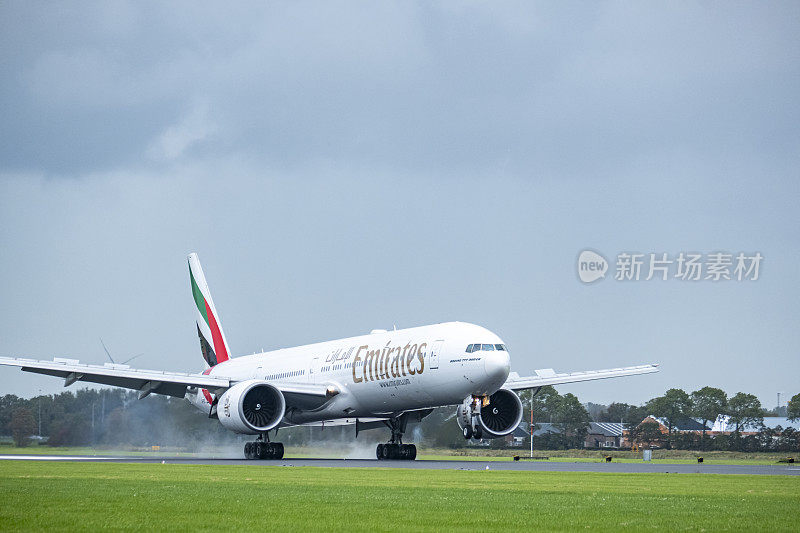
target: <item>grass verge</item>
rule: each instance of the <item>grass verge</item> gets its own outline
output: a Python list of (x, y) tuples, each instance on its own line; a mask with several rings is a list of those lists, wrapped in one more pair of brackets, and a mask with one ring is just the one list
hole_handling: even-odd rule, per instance
[(44, 463), (29, 461), (4, 461), (0, 463), (0, 530), (92, 530), (103, 528), (126, 530), (289, 530), (364, 531), (387, 530), (441, 531), (535, 529), (539, 530), (614, 529), (751, 530), (796, 531), (796, 511), (800, 505), (800, 476), (747, 476), (476, 471), (362, 468), (334, 469), (305, 467), (172, 465), (168, 464)]
[[(180, 448), (163, 447), (158, 451), (142, 448), (53, 447), (34, 445), (22, 448), (9, 445), (0, 445), (0, 454), (40, 455), (131, 456), (160, 457), (243, 457), (240, 444), (216, 447), (200, 452), (190, 452)], [(692, 464), (697, 462), (697, 457), (703, 457), (706, 464), (754, 465), (777, 464), (779, 460), (791, 456), (800, 461), (798, 453), (708, 451), (704, 452), (680, 450), (653, 450), (653, 463), (668, 464)], [(511, 461), (514, 455), (528, 456), (529, 449), (511, 448), (498, 450), (485, 448), (437, 449), (420, 447), (418, 458), (425, 460)], [(534, 455), (548, 457), (547, 461), (570, 462), (602, 462), (606, 456), (611, 456), (614, 462), (631, 463), (643, 462), (641, 452), (610, 450), (576, 450), (535, 450)], [(371, 445), (360, 446), (357, 454), (352, 453), (353, 447), (346, 443), (336, 443), (326, 448), (286, 446), (286, 456), (294, 458), (373, 458)]]

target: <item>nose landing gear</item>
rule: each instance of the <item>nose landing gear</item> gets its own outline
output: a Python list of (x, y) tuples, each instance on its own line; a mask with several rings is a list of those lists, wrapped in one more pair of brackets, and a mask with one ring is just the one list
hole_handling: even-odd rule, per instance
[(260, 435), (255, 442), (249, 442), (245, 443), (244, 452), (245, 458), (251, 460), (258, 459), (262, 460), (267, 459), (282, 459), (284, 455), (284, 447), (283, 443), (275, 442), (270, 442), (267, 434)]

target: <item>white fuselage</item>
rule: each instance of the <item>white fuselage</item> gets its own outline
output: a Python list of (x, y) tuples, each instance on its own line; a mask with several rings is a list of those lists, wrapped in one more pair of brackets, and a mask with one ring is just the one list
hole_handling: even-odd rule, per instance
[[(283, 349), (230, 359), (207, 370), (207, 375), (225, 377), (237, 381), (255, 379), (273, 383), (307, 383), (332, 385), (340, 392), (318, 409), (287, 412), (286, 424), (297, 424), (342, 418), (383, 416), (410, 410), (458, 404), (471, 395), (490, 395), (500, 388), (507, 379), (510, 366), (509, 354), (500, 338), (485, 328), (467, 323), (452, 322), (392, 331), (375, 331), (367, 335)], [(206, 411), (210, 408), (207, 392), (199, 391), (188, 398), (199, 408)], [(467, 346), (477, 344), (482, 348), (467, 352)]]

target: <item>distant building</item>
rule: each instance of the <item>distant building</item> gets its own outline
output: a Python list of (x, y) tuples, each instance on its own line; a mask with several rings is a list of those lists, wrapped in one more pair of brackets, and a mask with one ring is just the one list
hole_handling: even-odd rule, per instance
[[(703, 422), (689, 417), (685, 417), (676, 421), (672, 429), (675, 432), (701, 433), (705, 427), (706, 432), (711, 431), (711, 427), (702, 423)], [(668, 424), (666, 419), (650, 415), (641, 422), (643, 423), (648, 421), (658, 423), (664, 434), (668, 434)]]
[[(619, 423), (589, 422), (588, 432), (584, 442), (584, 448), (620, 448), (622, 444), (623, 434), (623, 424)], [(561, 431), (556, 424), (550, 423), (537, 423), (534, 432), (534, 437), (541, 437), (551, 434), (561, 434)], [(514, 442), (512, 445), (521, 445), (529, 435), (529, 423), (525, 422), (519, 424), (511, 436)]]
[(618, 448), (622, 447), (623, 441), (623, 424), (618, 422), (590, 422), (589, 429), (584, 444), (584, 448)]
[[(701, 421), (688, 417), (684, 417), (676, 421), (672, 428), (672, 433), (701, 433), (705, 427), (706, 433), (712, 429), (707, 425), (704, 425)], [(637, 427), (647, 423), (653, 423), (658, 424), (659, 430), (665, 439), (659, 439), (649, 442), (651, 446), (659, 447), (663, 446), (664, 441), (669, 433), (669, 426), (666, 419), (649, 415), (640, 422)], [(634, 445), (648, 444), (644, 442), (631, 442), (630, 437), (630, 430), (626, 430), (622, 442), (622, 447), (630, 447)]]
[[(800, 430), (800, 419), (792, 421), (785, 417), (763, 417), (763, 426), (768, 428), (775, 429), (779, 427), (784, 430), (791, 427), (795, 430)], [(713, 434), (720, 434), (731, 433), (735, 431), (735, 424), (730, 421), (730, 417), (725, 415), (720, 415), (714, 422), (711, 429)], [(748, 424), (740, 428), (740, 434), (745, 435), (752, 435), (756, 434), (761, 430), (761, 426)]]

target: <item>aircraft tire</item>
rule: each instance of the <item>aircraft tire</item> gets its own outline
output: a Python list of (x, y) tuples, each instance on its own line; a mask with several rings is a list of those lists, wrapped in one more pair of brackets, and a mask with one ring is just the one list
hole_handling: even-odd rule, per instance
[(482, 430), (480, 427), (476, 427), (473, 434), (475, 439), (481, 439), (482, 437)]
[(416, 446), (412, 444), (405, 444), (401, 446), (401, 451), (400, 458), (403, 460), (414, 460), (416, 457)]
[(471, 438), (473, 434), (472, 428), (470, 426), (466, 426), (462, 429), (462, 433), (465, 439), (467, 440)]
[(397, 459), (399, 452), (399, 445), (391, 443), (384, 445), (384, 458), (391, 460)]
[(284, 447), (283, 443), (274, 443), (274, 447), (272, 457), (270, 458), (277, 459), (282, 459), (284, 456)]

